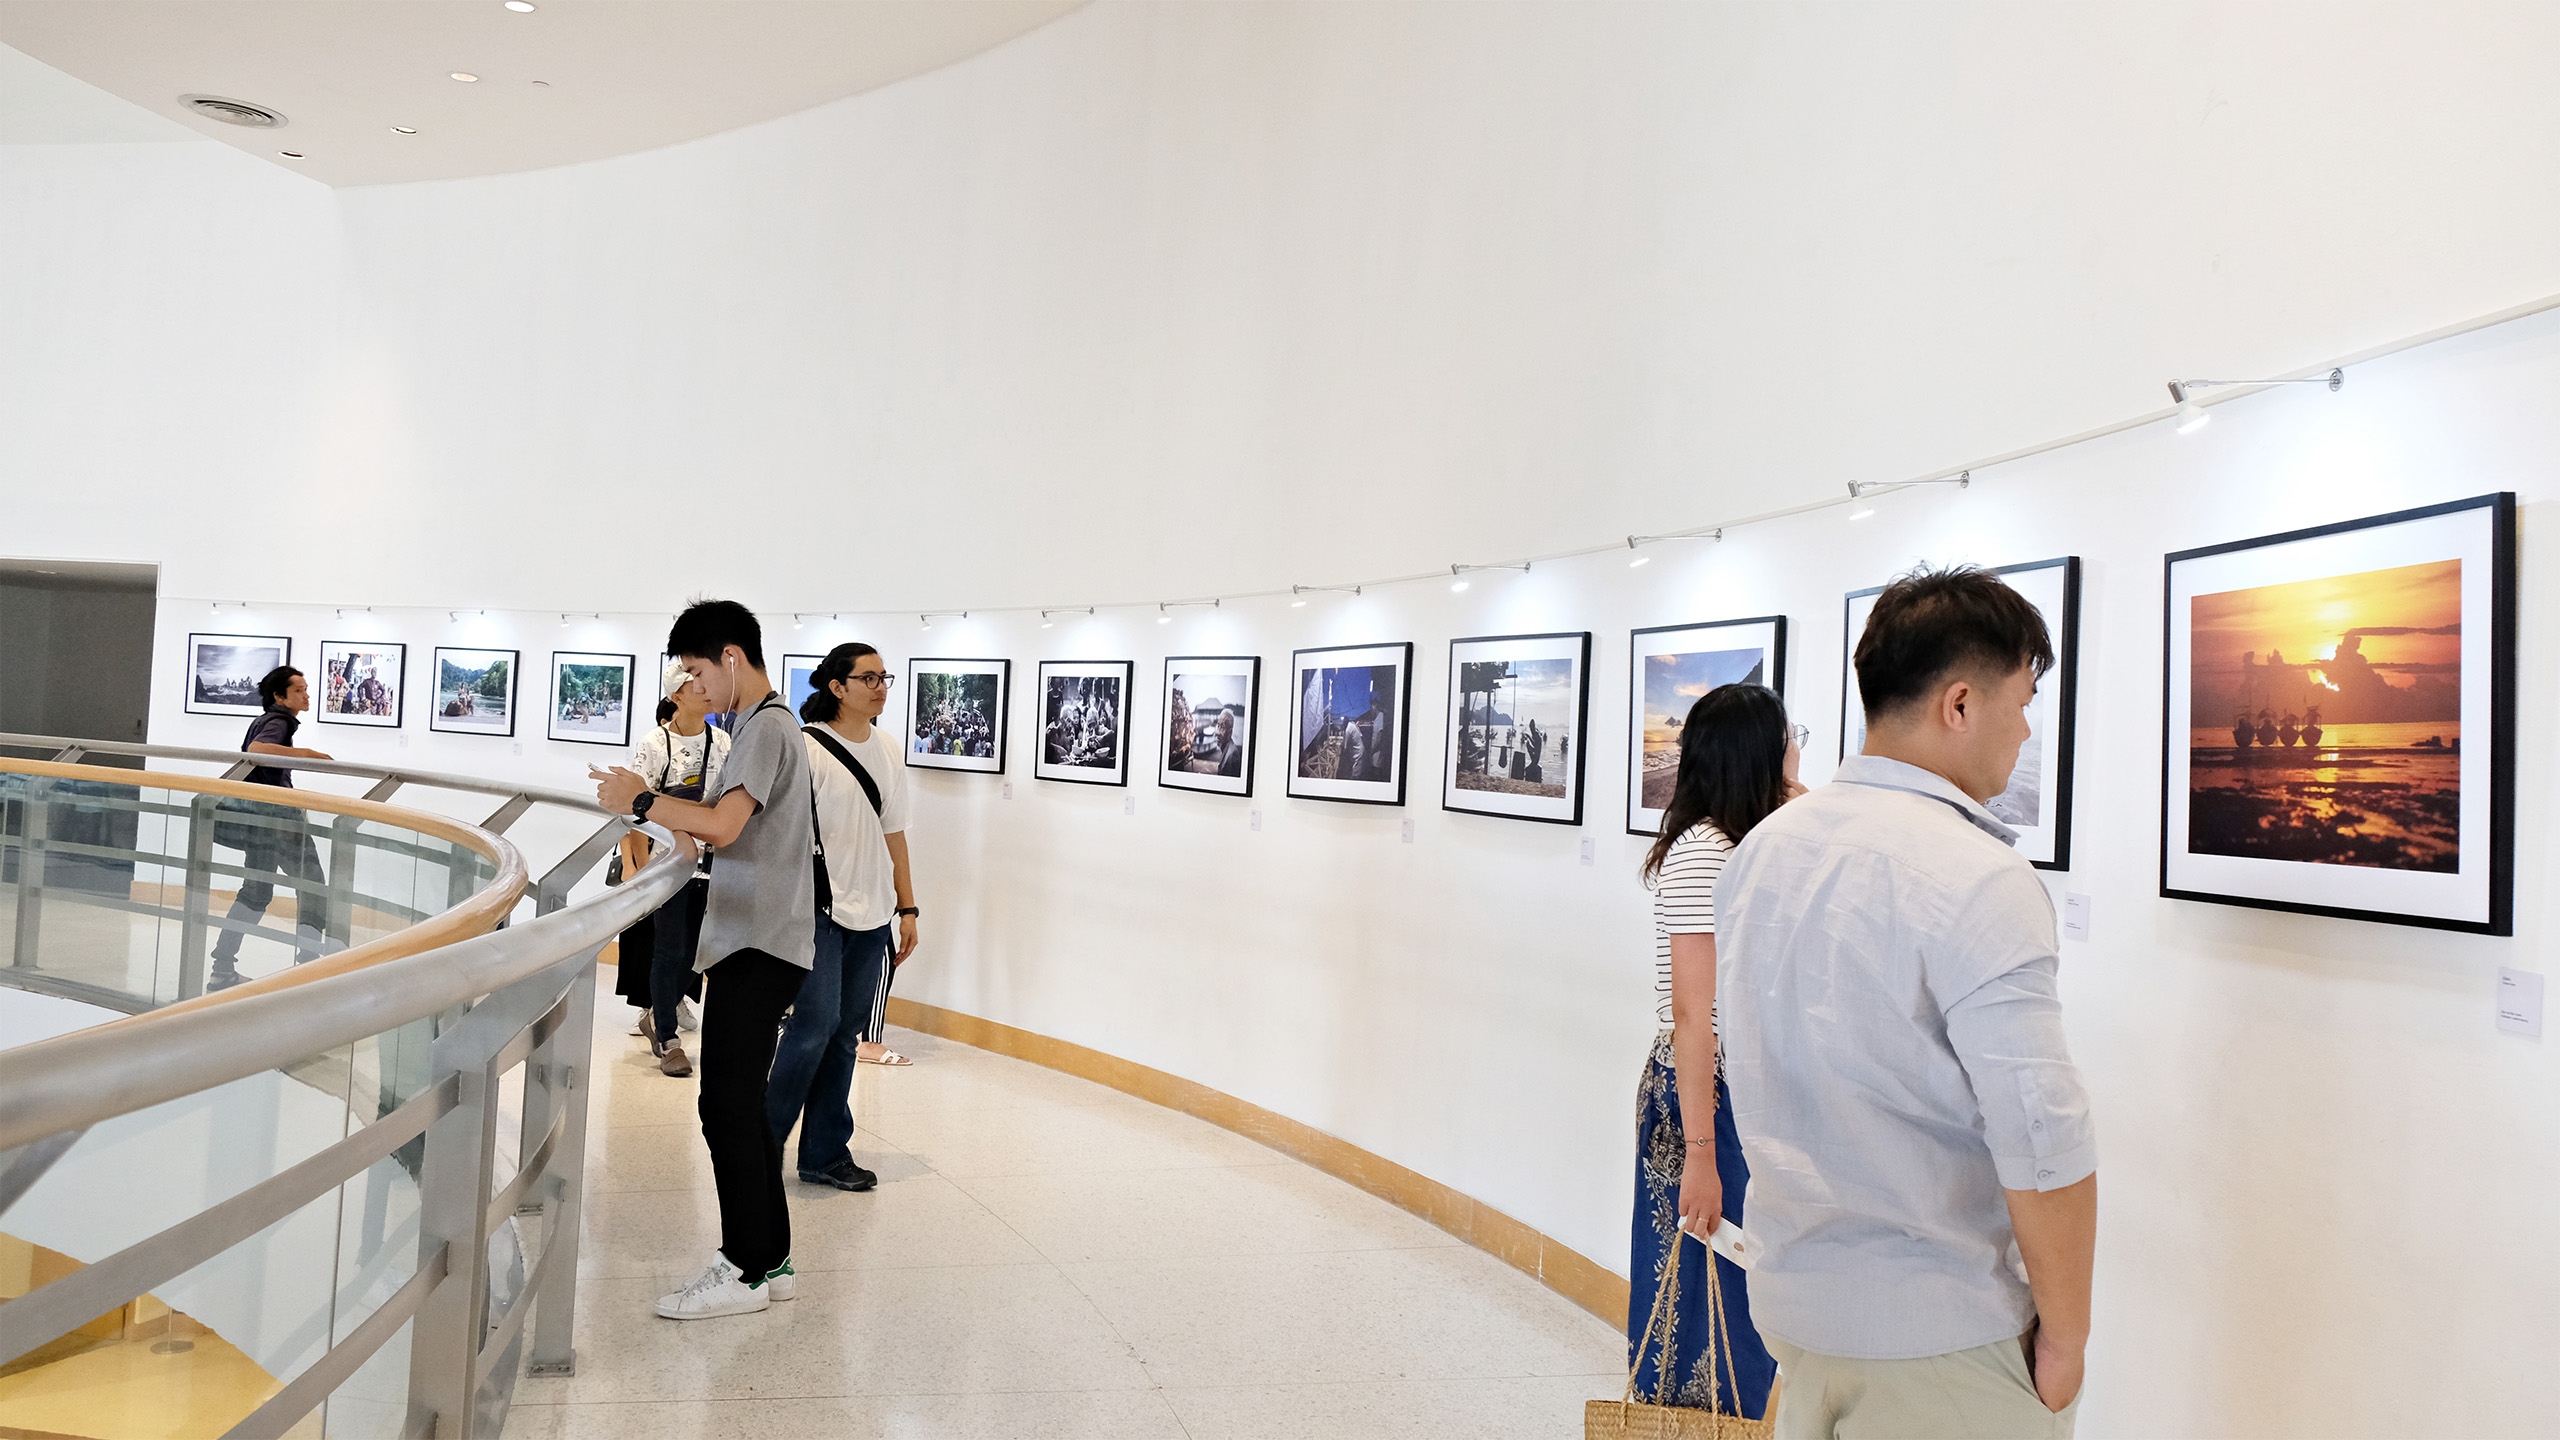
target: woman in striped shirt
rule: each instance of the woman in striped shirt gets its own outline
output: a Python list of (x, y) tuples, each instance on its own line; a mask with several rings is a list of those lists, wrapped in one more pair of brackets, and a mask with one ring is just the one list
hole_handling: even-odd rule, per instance
[[(1763, 1416), (1777, 1368), (1750, 1322), (1743, 1271), (1698, 1246), (1682, 1256), (1668, 1344), (1647, 1349), (1640, 1343), (1681, 1224), (1702, 1240), (1724, 1215), (1741, 1224), (1746, 1169), (1726, 1100), (1713, 1024), (1716, 982), (1714, 887), (1736, 843), (1779, 805), (1804, 790), (1795, 778), (1805, 730), (1790, 724), (1780, 697), (1759, 685), (1731, 683), (1696, 701), (1684, 722), (1675, 790), (1642, 874), (1655, 895), (1657, 1035), (1641, 1081), (1629, 1331), (1639, 1394), (1673, 1405), (1708, 1408), (1750, 1418)], [(1705, 1288), (1711, 1275), (1720, 1288), (1732, 1351), (1711, 1377), (1703, 1364), (1713, 1329)], [(1683, 1115), (1713, 1118), (1690, 1132)]]

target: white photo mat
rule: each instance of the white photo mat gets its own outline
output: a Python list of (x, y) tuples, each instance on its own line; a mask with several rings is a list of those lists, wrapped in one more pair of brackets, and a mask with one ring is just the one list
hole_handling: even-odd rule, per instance
[[(1466, 638), (1452, 641), (1443, 772), (1443, 810), (1569, 825), (1581, 824), (1588, 741), (1590, 631), (1535, 635)], [(1562, 796), (1547, 796), (1462, 786), (1460, 760), (1469, 740), (1463, 725), (1461, 686), (1467, 665), (1564, 661), (1567, 698), (1553, 724), (1543, 721), (1535, 743), (1526, 735), (1528, 714), (1501, 710), (1499, 699), (1483, 702), (1491, 713), (1513, 715), (1509, 726), (1478, 726), (1471, 742), (1486, 747), (1498, 773), (1535, 764), (1545, 785), (1562, 785)]]
[[(907, 691), (907, 764), (912, 768), (999, 774), (1005, 769), (1011, 662), (1008, 658), (911, 657), (901, 684)], [(985, 718), (992, 730), (992, 754), (983, 755), (933, 747), (960, 743), (939, 733), (932, 714), (920, 713), (927, 701), (927, 676), (991, 678), (994, 692), (991, 713)]]
[[(1162, 693), (1164, 727), (1156, 747), (1160, 786), (1239, 796), (1251, 796), (1258, 745), (1261, 658), (1257, 656), (1177, 656), (1166, 659)], [(1233, 723), (1235, 743), (1241, 747), (1240, 773), (1236, 775), (1172, 768), (1173, 732), (1178, 725), (1192, 729), (1197, 744), (1204, 718), (1201, 708), (1213, 701), (1226, 713), (1242, 712)], [(1177, 691), (1192, 714), (1179, 716), (1174, 708)]]
[[(1293, 652), (1288, 680), (1290, 712), (1286, 794), (1290, 797), (1393, 806), (1404, 804), (1411, 725), (1412, 647), (1410, 641), (1376, 645), (1315, 648)], [(1321, 678), (1325, 671), (1388, 670), (1386, 677), (1363, 676), (1371, 702), (1386, 701), (1393, 706), (1388, 722), (1393, 732), (1380, 743), (1391, 769), (1388, 779), (1343, 779), (1302, 774), (1310, 740), (1323, 742), (1322, 728), (1346, 717), (1326, 714)]]
[[(2486, 506), (2192, 558), (2171, 557), (2167, 567), (2162, 894), (2180, 898), (2233, 899), (2465, 926), (2492, 924), (2492, 879), (2500, 860), (2493, 842), (2495, 726), (2507, 720), (2495, 713), (2498, 511)], [(2199, 853), (2189, 850), (2194, 652), (2191, 616), (2198, 596), (2445, 561), (2460, 560), (2462, 747), (2459, 760), (2458, 870), (2452, 874)]]
[[(1037, 779), (1083, 784), (1118, 786), (1127, 785), (1132, 741), (1129, 724), (1134, 663), (1129, 661), (1043, 661), (1038, 663), (1033, 742), (1034, 775)], [(1096, 753), (1097, 764), (1052, 763), (1049, 758), (1052, 725), (1058, 723), (1051, 713), (1050, 698), (1053, 681), (1075, 680), (1117, 682), (1102, 687), (1085, 703), (1102, 707), (1100, 714), (1087, 716), (1088, 725), (1098, 721), (1110, 726), (1108, 749)]]

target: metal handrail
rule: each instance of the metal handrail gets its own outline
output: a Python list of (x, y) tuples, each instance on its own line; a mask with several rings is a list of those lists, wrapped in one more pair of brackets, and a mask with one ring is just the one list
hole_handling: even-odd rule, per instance
[[(499, 874), (510, 904), (525, 884), (522, 856), (495, 835), (539, 803), (581, 811), (602, 823), (535, 885), (536, 917), (519, 925), (351, 968), (355, 950), (308, 967), (288, 985), (274, 978), (132, 1018), (0, 1052), (0, 1209), (90, 1125), (465, 1009), (457, 1023), (438, 1023), (427, 1090), (318, 1155), (92, 1265), (0, 1306), (0, 1361), (22, 1354), (88, 1315), (102, 1313), (190, 1269), (397, 1153), (424, 1147), (412, 1162), (422, 1199), (418, 1269), (392, 1298), (229, 1432), (230, 1440), (281, 1436), (405, 1326), (411, 1328), (409, 1434), (472, 1437), (503, 1421), (483, 1414), (484, 1384), (510, 1345), (529, 1335), (534, 1373), (570, 1372), (595, 956), (605, 942), (673, 897), (694, 875), (694, 841), (645, 825), (659, 852), (622, 886), (570, 907), (566, 894), (632, 824), (579, 794), (342, 762), (0, 734), (0, 749), (54, 749), (54, 760), (15, 767), (58, 770), (92, 753), (230, 764), (232, 777), (259, 763), (376, 778), (363, 802), (316, 794), (272, 797), (340, 813), (372, 809), (406, 783), (506, 796), (471, 847), (511, 857)], [(550, 1237), (522, 1290), (501, 1307), (493, 1298), (487, 1244), (512, 1209), (547, 1212)], [(502, 1076), (523, 1066), (522, 1150), (514, 1177), (499, 1184), (495, 1167)], [(224, 793), (250, 787), (172, 772), (114, 770), (77, 776), (122, 785)], [(421, 814), (449, 833), (471, 827)], [(407, 811), (379, 817), (408, 825)]]

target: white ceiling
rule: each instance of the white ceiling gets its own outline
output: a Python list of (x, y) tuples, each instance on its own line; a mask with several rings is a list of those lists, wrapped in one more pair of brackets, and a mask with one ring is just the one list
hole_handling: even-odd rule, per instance
[[(526, 171), (650, 149), (801, 111), (964, 59), (1075, 9), (1086, 0), (537, 0), (533, 13), (511, 12), (498, 0), (0, 0), (0, 43), (200, 134), (338, 187)], [(102, 124), (74, 86), (26, 84), (23, 65), (0, 75), (13, 93), (0, 102), (11, 138), (144, 139)], [(272, 131), (216, 123), (179, 104), (180, 94), (220, 95), (284, 113), (290, 124)], [(88, 115), (47, 119), (54, 103)]]

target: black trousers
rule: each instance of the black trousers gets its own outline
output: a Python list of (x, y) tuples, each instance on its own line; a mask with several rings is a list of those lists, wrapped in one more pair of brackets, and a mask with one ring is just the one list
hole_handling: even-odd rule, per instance
[(749, 949), (732, 953), (708, 970), (700, 1038), (698, 1113), (713, 1166), (722, 1227), (721, 1252), (753, 1283), (790, 1255), (790, 1229), (780, 1144), (772, 1135), (766, 1118), (768, 1078), (775, 1055), (780, 1019), (797, 996), (808, 971), (765, 952)]

